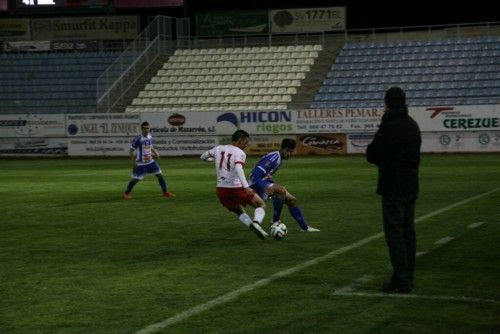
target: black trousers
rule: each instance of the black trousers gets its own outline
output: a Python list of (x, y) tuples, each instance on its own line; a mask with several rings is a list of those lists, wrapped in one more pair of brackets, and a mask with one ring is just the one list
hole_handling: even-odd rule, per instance
[(396, 285), (413, 288), (416, 251), (416, 239), (414, 219), (415, 215), (415, 203), (418, 195), (382, 195), (382, 208), (383, 222), (385, 237), (388, 248), (393, 271), (391, 282)]

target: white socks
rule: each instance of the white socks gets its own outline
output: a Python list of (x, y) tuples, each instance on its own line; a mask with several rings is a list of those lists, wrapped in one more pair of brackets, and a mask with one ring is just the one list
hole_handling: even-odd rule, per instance
[[(256, 208), (254, 213), (254, 217), (253, 221), (255, 221), (259, 223), (261, 225), (265, 215), (265, 210), (262, 208)], [(245, 225), (248, 227), (249, 227), (252, 222), (252, 220), (248, 214), (246, 213), (244, 213), (239, 216), (239, 220)]]
[(239, 216), (239, 220), (248, 227), (249, 227), (252, 222), (252, 220), (248, 215), (247, 213), (244, 213)]
[(257, 223), (262, 224), (262, 222), (264, 218), (265, 214), (265, 210), (262, 208), (256, 208), (254, 212), (254, 221), (259, 222)]

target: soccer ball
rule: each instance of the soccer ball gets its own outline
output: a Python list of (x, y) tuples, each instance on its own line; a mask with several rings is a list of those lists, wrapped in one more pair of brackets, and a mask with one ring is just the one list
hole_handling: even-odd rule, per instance
[(279, 240), (284, 239), (288, 232), (287, 227), (284, 223), (278, 222), (271, 224), (270, 232), (271, 236), (276, 240)]

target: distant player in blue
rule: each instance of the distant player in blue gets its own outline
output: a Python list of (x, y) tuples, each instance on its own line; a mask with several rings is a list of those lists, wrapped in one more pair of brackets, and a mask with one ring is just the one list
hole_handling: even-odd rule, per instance
[(296, 141), (292, 139), (283, 139), (280, 150), (271, 152), (265, 155), (260, 159), (252, 170), (250, 178), (250, 186), (264, 200), (271, 198), (273, 199), (273, 223), (279, 222), (284, 202), (286, 203), (289, 211), (292, 216), (297, 222), (303, 232), (319, 232), (320, 230), (312, 227), (307, 224), (300, 209), (297, 205), (297, 199), (286, 190), (286, 188), (274, 182), (272, 177), (278, 170), (281, 166), (283, 160), (289, 159), (296, 146)]
[(153, 148), (153, 139), (149, 131), (150, 129), (148, 121), (141, 124), (141, 129), (142, 133), (134, 138), (131, 144), (129, 154), (133, 162), (132, 178), (128, 184), (124, 194), (124, 199), (130, 199), (132, 190), (135, 185), (144, 178), (146, 174), (151, 174), (156, 176), (165, 197), (173, 197), (175, 195), (167, 190), (167, 185), (160, 168), (154, 159), (155, 156), (159, 161), (160, 157), (159, 152)]

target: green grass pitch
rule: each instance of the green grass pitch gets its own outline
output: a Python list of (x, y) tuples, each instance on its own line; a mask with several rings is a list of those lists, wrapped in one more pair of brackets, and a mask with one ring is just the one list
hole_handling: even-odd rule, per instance
[[(162, 198), (156, 178), (149, 176), (135, 187), (132, 200), (123, 201), (122, 193), (130, 176), (130, 161), (125, 159), (0, 159), (0, 333), (159, 333), (498, 333), (500, 329), (500, 154), (483, 155), (426, 155), (422, 157), (420, 198), (417, 203), (417, 230), (418, 252), (415, 290), (410, 298), (394, 298), (377, 295), (378, 289), (390, 274), (387, 250), (382, 236), (379, 196), (375, 195), (376, 169), (361, 156), (321, 157), (294, 157), (285, 163), (274, 179), (297, 197), (306, 219), (320, 233), (301, 233), (285, 207), (282, 219), (290, 230), (283, 241), (260, 240), (219, 204), (215, 194), (215, 173), (213, 165), (194, 158), (163, 158), (160, 163), (170, 188), (178, 196), (172, 199)], [(272, 203), (268, 203), (265, 227), (270, 225)], [(248, 158), (247, 175), (256, 158)]]

